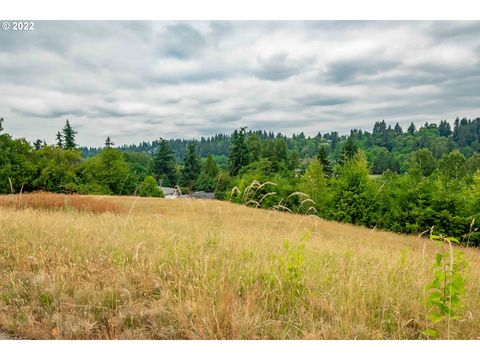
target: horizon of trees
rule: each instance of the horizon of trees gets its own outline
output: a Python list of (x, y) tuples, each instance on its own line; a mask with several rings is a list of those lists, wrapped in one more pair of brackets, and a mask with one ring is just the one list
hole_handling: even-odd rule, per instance
[[(333, 132), (307, 137), (302, 133), (289, 137), (264, 131), (248, 131), (244, 126), (229, 135), (217, 135), (197, 141), (187, 140), (159, 140), (138, 145), (116, 147), (111, 138), (107, 137), (104, 148), (86, 150), (76, 144), (76, 132), (67, 120), (64, 127), (57, 133), (55, 145), (49, 145), (39, 138), (31, 144), (24, 139), (14, 139), (3, 131), (3, 117), (0, 121), (0, 193), (41, 190), (66, 193), (164, 196), (157, 186), (180, 186), (184, 192), (201, 190), (215, 192), (217, 199), (229, 199), (233, 186), (243, 191), (254, 181), (275, 183), (255, 192), (256, 200), (262, 199), (261, 206), (269, 209), (280, 203), (293, 211), (309, 213), (314, 212), (323, 218), (406, 233), (419, 233), (430, 230), (444, 234), (463, 238), (472, 243), (479, 244), (480, 238), (471, 231), (476, 228), (474, 220), (480, 217), (480, 119), (456, 119), (452, 126), (444, 119), (439, 124), (427, 123), (417, 129), (413, 123), (405, 130), (397, 123), (393, 128), (382, 120), (375, 123), (371, 132), (353, 129), (348, 136)], [(313, 207), (305, 207), (302, 197), (289, 195), (299, 191), (308, 194), (315, 203)], [(242, 200), (233, 193), (231, 200), (237, 202)]]

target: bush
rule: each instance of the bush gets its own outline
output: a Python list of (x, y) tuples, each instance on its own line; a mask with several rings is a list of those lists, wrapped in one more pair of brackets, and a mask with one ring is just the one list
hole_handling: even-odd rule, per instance
[(161, 189), (158, 185), (157, 182), (153, 176), (147, 176), (142, 183), (139, 188), (138, 192), (139, 196), (148, 197), (164, 197), (163, 191)]

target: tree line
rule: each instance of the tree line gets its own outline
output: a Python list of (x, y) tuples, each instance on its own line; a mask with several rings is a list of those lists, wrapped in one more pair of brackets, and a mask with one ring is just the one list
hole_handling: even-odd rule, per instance
[[(445, 119), (438, 124), (428, 123), (417, 129), (413, 123), (405, 130), (398, 123), (393, 127), (382, 120), (375, 123), (372, 132), (353, 129), (348, 136), (333, 132), (307, 137), (302, 133), (288, 137), (278, 133), (238, 129), (229, 135), (217, 135), (197, 141), (159, 139), (151, 143), (145, 142), (138, 145), (116, 147), (109, 136), (102, 148), (81, 148), (76, 143), (76, 132), (67, 120), (64, 127), (56, 134), (56, 144), (50, 146), (40, 139), (31, 144), (24, 139), (14, 139), (6, 133), (0, 133), (0, 193), (41, 190), (66, 193), (162, 196), (159, 184), (169, 187), (180, 186), (184, 192), (199, 190), (214, 192), (217, 198), (241, 202), (245, 197), (240, 195), (255, 181), (267, 184), (252, 195), (257, 206), (272, 208), (281, 204), (282, 208), (303, 213), (315, 213), (322, 218), (413, 234), (432, 231), (462, 238), (469, 242), (478, 244), (480, 240), (475, 231), (475, 221), (480, 213), (480, 119), (457, 119), (452, 126)], [(303, 194), (308, 195), (313, 203), (306, 201)]]

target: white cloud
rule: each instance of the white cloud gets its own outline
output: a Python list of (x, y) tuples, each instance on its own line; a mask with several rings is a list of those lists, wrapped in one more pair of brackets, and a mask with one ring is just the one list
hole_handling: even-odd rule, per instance
[(86, 22), (38, 22), (35, 32), (24, 33), (0, 32), (0, 116), (6, 117), (5, 129), (17, 137), (44, 138), (50, 142), (67, 117), (79, 131), (79, 142), (85, 145), (101, 145), (108, 134), (117, 144), (131, 143), (163, 137), (193, 137), (213, 134), (219, 131), (231, 131), (241, 125), (275, 131), (315, 133), (334, 130), (347, 131), (353, 127), (370, 129), (374, 121), (384, 119), (388, 122), (432, 121), (459, 116), (476, 116), (480, 95), (478, 68), (480, 61), (480, 22)]

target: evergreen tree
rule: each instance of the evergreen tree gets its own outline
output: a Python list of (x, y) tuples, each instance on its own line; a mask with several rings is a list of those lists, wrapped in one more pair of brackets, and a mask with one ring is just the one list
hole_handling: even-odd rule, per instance
[(409, 133), (407, 134), (414, 135), (416, 131), (416, 128), (413, 122), (412, 122), (408, 128), (407, 132)]
[(279, 169), (284, 165), (287, 165), (288, 161), (288, 147), (285, 141), (282, 137), (278, 137), (272, 140), (268, 140), (263, 143), (263, 148), (262, 153), (263, 157), (267, 159), (271, 162), (273, 171), (277, 171)]
[(336, 132), (332, 132), (330, 137), (331, 145), (331, 151), (334, 152), (335, 152), (337, 146), (339, 141), (339, 137), (337, 132), (335, 131)]
[(445, 121), (441, 121), (439, 127), (438, 126), (439, 135), (445, 137), (449, 137), (452, 133), (451, 127), (447, 120), (443, 120)]
[(105, 147), (108, 148), (113, 147), (115, 145), (112, 140), (111, 140), (109, 136), (108, 136), (106, 140), (105, 141)]
[(338, 177), (333, 180), (333, 197), (332, 201), (333, 207), (333, 218), (338, 221), (356, 224), (369, 225), (376, 224), (378, 220), (377, 217), (375, 198), (371, 186), (371, 182), (368, 175), (368, 163), (364, 154), (360, 151), (354, 155), (354, 157), (343, 164), (340, 168)]
[(342, 152), (340, 158), (340, 164), (342, 164), (350, 160), (357, 154), (358, 150), (358, 148), (351, 137), (349, 137), (345, 143), (343, 147)]
[(328, 160), (327, 153), (327, 147), (323, 145), (320, 145), (319, 148), (317, 155), (317, 159), (318, 159), (322, 166), (322, 169), (326, 176), (329, 177), (332, 175), (332, 167), (330, 161)]
[(211, 154), (209, 154), (205, 162), (204, 167), (204, 171), (206, 175), (212, 178), (215, 178), (217, 175), (219, 171), (216, 163)]
[(199, 158), (196, 152), (196, 144), (197, 143), (193, 142), (187, 145), (186, 153), (184, 161), (184, 166), (182, 170), (182, 185), (192, 189), (195, 187), (195, 182), (200, 174), (201, 170), (201, 163)]
[(0, 132), (3, 131), (3, 125), (4, 119), (2, 118), (0, 118)]
[(60, 148), (63, 148), (63, 138), (61, 132), (57, 132), (56, 137), (56, 146)]
[(454, 122), (453, 135), (453, 137), (454, 141), (458, 142), (460, 125), (460, 119), (457, 117)]
[(175, 155), (171, 149), (168, 141), (160, 137), (159, 142), (159, 149), (155, 155), (154, 160), (154, 173), (157, 180), (160, 181), (161, 179), (163, 186), (172, 187), (176, 185)]
[(375, 122), (374, 127), (372, 133), (374, 135), (381, 135), (385, 133), (387, 129), (386, 123), (383, 119), (381, 122)]
[(413, 175), (417, 175), (428, 176), (432, 174), (436, 167), (436, 161), (432, 153), (429, 149), (423, 148), (416, 151), (412, 156), (410, 162), (410, 170), (409, 172)]
[(246, 140), (247, 146), (250, 156), (250, 160), (253, 162), (258, 161), (261, 155), (261, 143), (260, 139), (256, 133), (253, 133), (248, 136)]
[(450, 153), (443, 156), (438, 165), (440, 172), (442, 178), (447, 182), (452, 180), (457, 181), (462, 180), (468, 174), (467, 161), (463, 154), (461, 154), (458, 150), (454, 150), (454, 151)]
[(230, 174), (233, 176), (236, 176), (242, 167), (248, 165), (250, 156), (248, 147), (246, 142), (245, 135), (246, 128), (241, 126), (240, 131), (235, 130), (232, 135), (232, 144), (230, 148), (229, 165)]
[(397, 123), (399, 122), (397, 122), (394, 128), (394, 131), (396, 135), (401, 135), (403, 134), (403, 130), (401, 126)]
[(202, 172), (196, 181), (195, 188), (197, 190), (203, 190), (209, 192), (213, 192), (215, 189), (215, 179), (219, 171), (217, 166), (211, 154), (209, 154), (203, 166)]
[(65, 149), (69, 150), (74, 149), (78, 146), (75, 142), (76, 135), (77, 133), (71, 126), (68, 119), (67, 118), (65, 126), (62, 131), (63, 135), (63, 140), (64, 140), (63, 144)]
[(43, 146), (44, 141), (40, 140), (42, 139), (37, 139), (33, 144), (35, 150), (40, 150)]

